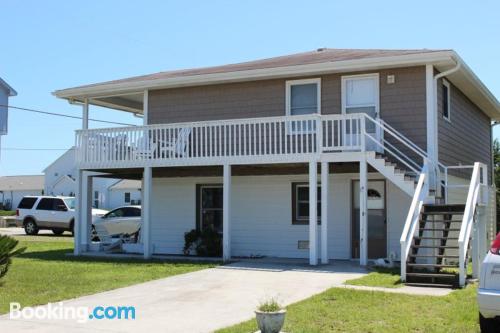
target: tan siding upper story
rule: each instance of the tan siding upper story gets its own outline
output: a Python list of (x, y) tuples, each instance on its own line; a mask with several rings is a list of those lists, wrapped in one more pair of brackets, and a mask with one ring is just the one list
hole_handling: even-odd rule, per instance
[[(285, 115), (285, 79), (268, 80), (170, 89), (150, 91), (149, 98), (149, 120), (151, 124), (246, 118), (273, 116)], [(380, 106), (382, 118), (424, 149), (426, 145), (425, 106), (425, 68), (423, 66), (379, 71), (380, 77)], [(332, 74), (320, 76), (322, 89), (321, 94), (322, 114), (341, 114), (341, 76), (362, 73), (347, 73), (345, 74)], [(386, 84), (388, 74), (395, 75), (396, 80), (395, 84)]]
[(477, 161), (482, 162), (489, 166), (491, 162), (491, 136), (490, 118), (485, 114), (460, 91), (450, 83), (450, 101), (451, 108), (450, 117), (450, 121), (443, 118), (443, 105), (442, 100), (443, 86), (442, 80), (439, 79), (437, 93), (438, 107), (438, 137), (439, 145), (438, 150), (439, 156), (439, 160), (446, 165), (469, 165)]

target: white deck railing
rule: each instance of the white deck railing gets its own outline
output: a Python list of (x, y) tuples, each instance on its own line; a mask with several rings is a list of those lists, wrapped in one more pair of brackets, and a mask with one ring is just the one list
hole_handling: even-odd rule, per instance
[(418, 229), (421, 211), (425, 200), (428, 194), (426, 183), (426, 173), (422, 172), (419, 177), (418, 183), (416, 188), (405, 223), (400, 240), (401, 250), (401, 280), (406, 282), (406, 263), (414, 237)]
[[(219, 165), (225, 163), (239, 164), (308, 161), (313, 156), (323, 153), (374, 150), (381, 151), (394, 155), (396, 159), (413, 171), (418, 172), (423, 168), (426, 156), (424, 152), (401, 134), (380, 120), (375, 120), (362, 113), (345, 115), (318, 115), (271, 117), (233, 120), (211, 121), (85, 130), (79, 130), (76, 134), (77, 164), (82, 168), (119, 168), (153, 166), (208, 165)], [(375, 129), (379, 135), (374, 134)]]
[[(459, 282), (460, 286), (464, 286), (465, 284), (467, 273), (467, 267), (468, 251), (471, 234), (475, 218), (477, 206), (480, 204), (485, 204), (487, 200), (487, 195), (481, 193), (483, 188), (487, 190), (488, 179), (487, 174), (487, 169), (486, 165), (478, 162), (474, 163), (474, 164), (470, 183), (467, 196), (466, 203), (458, 240), (459, 250)], [(465, 166), (461, 168), (470, 168), (470, 166)]]

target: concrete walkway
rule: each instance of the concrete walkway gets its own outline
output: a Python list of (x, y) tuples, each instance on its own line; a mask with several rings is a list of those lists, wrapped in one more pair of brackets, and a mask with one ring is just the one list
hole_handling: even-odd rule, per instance
[(139, 332), (143, 333), (162, 332), (210, 332), (252, 318), (254, 310), (260, 301), (270, 297), (275, 297), (284, 305), (299, 301), (332, 287), (341, 286), (347, 280), (363, 276), (366, 272), (355, 263), (335, 261), (333, 264), (312, 268), (304, 262), (281, 264), (264, 261), (254, 260), (239, 262), (229, 265), (166, 278), (71, 300), (63, 302), (65, 307), (82, 307), (93, 308), (97, 306), (134, 306), (136, 310), (136, 320), (89, 320), (84, 323), (78, 323), (76, 319), (66, 320), (11, 320), (8, 315), (0, 316), (0, 332), (38, 332)]
[(450, 288), (441, 288), (425, 287), (403, 286), (396, 288), (374, 287), (367, 286), (349, 285), (344, 285), (343, 288), (365, 291), (374, 291), (403, 294), (425, 296), (445, 296), (451, 293), (454, 290)]

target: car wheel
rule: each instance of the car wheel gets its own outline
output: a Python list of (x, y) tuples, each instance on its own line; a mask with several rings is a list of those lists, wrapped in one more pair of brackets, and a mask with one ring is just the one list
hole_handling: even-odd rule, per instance
[(64, 233), (64, 229), (52, 229), (52, 232), (56, 235), (62, 235)]
[(479, 314), (479, 320), (480, 328), (482, 333), (493, 333), (498, 332), (498, 326), (500, 323), (500, 321), (494, 318), (486, 318)]
[(100, 240), (95, 229), (95, 227), (96, 226), (92, 225), (91, 234), (91, 240), (95, 242), (99, 242)]
[(24, 225), (25, 233), (28, 235), (37, 235), (39, 230), (36, 224), (32, 219), (29, 219), (25, 221)]

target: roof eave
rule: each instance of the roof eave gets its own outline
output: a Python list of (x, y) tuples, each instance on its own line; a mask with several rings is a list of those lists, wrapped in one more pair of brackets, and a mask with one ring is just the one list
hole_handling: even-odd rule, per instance
[(311, 64), (268, 68), (219, 73), (197, 75), (151, 80), (145, 80), (129, 82), (102, 84), (93, 86), (72, 88), (54, 91), (53, 93), (56, 97), (71, 100), (79, 100), (83, 98), (87, 98), (104, 96), (112, 94), (118, 94), (138, 92), (148, 89), (156, 89), (180, 87), (185, 86), (204, 85), (240, 81), (266, 79), (290, 76), (309, 75), (313, 75), (318, 73), (337, 72), (343, 72), (353, 70), (360, 70), (374, 68), (382, 68), (386, 67), (418, 65), (428, 63), (437, 63), (449, 61), (452, 55), (451, 50), (398, 56), (370, 58)]

